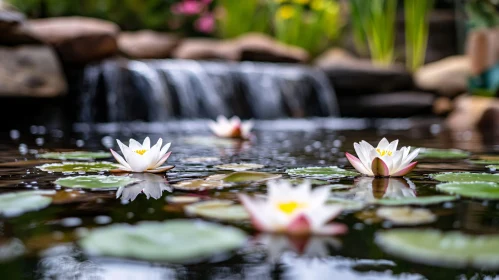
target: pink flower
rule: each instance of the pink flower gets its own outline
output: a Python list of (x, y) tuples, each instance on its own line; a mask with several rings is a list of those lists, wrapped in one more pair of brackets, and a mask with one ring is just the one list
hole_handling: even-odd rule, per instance
[(204, 2), (200, 2), (192, 0), (183, 0), (185, 1), (176, 4), (171, 7), (172, 12), (177, 14), (192, 15), (196, 15), (200, 13), (205, 7), (206, 4)]
[(215, 21), (214, 16), (210, 13), (206, 13), (196, 20), (195, 25), (196, 30), (197, 30), (204, 33), (209, 33), (213, 32), (215, 25)]

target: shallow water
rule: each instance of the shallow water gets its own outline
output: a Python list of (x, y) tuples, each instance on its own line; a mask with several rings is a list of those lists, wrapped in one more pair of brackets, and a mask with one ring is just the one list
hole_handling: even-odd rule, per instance
[[(39, 211), (29, 212), (17, 217), (0, 219), (0, 274), (3, 279), (208, 279), (414, 279), (481, 279), (486, 276), (495, 277), (495, 272), (472, 269), (452, 269), (414, 263), (397, 258), (383, 252), (373, 241), (374, 234), (378, 229), (394, 227), (391, 223), (360, 219), (371, 213), (373, 207), (340, 215), (338, 221), (348, 225), (349, 231), (346, 235), (332, 238), (313, 238), (296, 242), (281, 236), (271, 237), (256, 233), (247, 222), (225, 223), (245, 229), (253, 238), (241, 250), (188, 265), (159, 263), (86, 256), (75, 242), (86, 230), (114, 223), (135, 223), (146, 220), (157, 221), (186, 217), (181, 207), (167, 202), (167, 198), (174, 195), (190, 195), (186, 192), (166, 188), (157, 199), (140, 194), (132, 201), (126, 202), (116, 198), (116, 190), (94, 191), (68, 190), (60, 187), (52, 205)], [(115, 138), (128, 142), (131, 137), (141, 140), (148, 135), (154, 144), (159, 137), (172, 144), (172, 155), (167, 162), (177, 167), (167, 173), (166, 179), (170, 185), (180, 181), (228, 172), (212, 167), (218, 163), (248, 162), (266, 165), (259, 171), (283, 174), (283, 178), (290, 178), (285, 172), (287, 168), (313, 166), (338, 166), (353, 170), (344, 156), (345, 151), (353, 152), (353, 142), (364, 140), (375, 143), (382, 137), (400, 140), (401, 145), (440, 148), (459, 148), (471, 151), (473, 155), (498, 153), (499, 146), (490, 144), (484, 144), (476, 133), (452, 134), (440, 131), (440, 126), (422, 122), (415, 125), (403, 122), (374, 123), (356, 120), (344, 121), (320, 119), (309, 121), (290, 121), (258, 122), (252, 141), (216, 141), (207, 130), (204, 122), (175, 122), (164, 124), (141, 124), (89, 126), (85, 125), (75, 126), (76, 132), (66, 132), (34, 126), (28, 131), (11, 131), (0, 144), (0, 193), (34, 189), (55, 189), (54, 180), (68, 175), (43, 172), (34, 167), (39, 164), (36, 153), (65, 149), (72, 150), (105, 150), (111, 147), (117, 149)], [(475, 234), (499, 233), (499, 202), (459, 198), (459, 200), (425, 207), (438, 215), (438, 220), (424, 227), (454, 230)], [(415, 170), (406, 177), (414, 184), (417, 196), (440, 194), (434, 187), (437, 182), (429, 178), (427, 174), (445, 171), (472, 171), (489, 172), (483, 166), (470, 164), (467, 160), (445, 160), (423, 159)], [(212, 198), (235, 199), (238, 192), (265, 193), (265, 184), (253, 184), (224, 189), (194, 193), (204, 199)], [(23, 244), (27, 252), (16, 257), (2, 252), (2, 245), (13, 240)], [(191, 157), (219, 157), (220, 162), (199, 164), (187, 163), (182, 160)], [(353, 178), (329, 179), (330, 183), (353, 184)], [(266, 245), (258, 242), (270, 238), (271, 242)], [(368, 128), (374, 124), (378, 129)]]

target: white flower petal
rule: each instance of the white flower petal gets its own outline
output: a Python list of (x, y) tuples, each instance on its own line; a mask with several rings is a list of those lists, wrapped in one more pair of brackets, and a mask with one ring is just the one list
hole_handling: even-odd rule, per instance
[(386, 150), (388, 148), (389, 144), (390, 144), (386, 138), (383, 138), (379, 143), (377, 146), (377, 149), (384, 150)]
[(149, 150), (150, 148), (150, 138), (148, 137), (146, 137), (143, 142), (142, 146), (142, 150), (143, 149)]

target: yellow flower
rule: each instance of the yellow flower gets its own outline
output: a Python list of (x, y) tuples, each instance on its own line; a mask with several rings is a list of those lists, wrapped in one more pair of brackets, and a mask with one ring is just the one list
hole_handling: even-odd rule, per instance
[(296, 9), (291, 5), (282, 5), (277, 11), (277, 17), (283, 19), (289, 19), (293, 17), (296, 13)]
[(323, 10), (325, 7), (326, 1), (324, 0), (313, 0), (311, 4), (311, 8), (314, 10), (319, 11)]

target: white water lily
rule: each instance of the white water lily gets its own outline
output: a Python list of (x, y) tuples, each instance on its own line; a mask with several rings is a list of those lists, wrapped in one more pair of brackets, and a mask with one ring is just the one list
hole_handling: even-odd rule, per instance
[(327, 222), (334, 218), (342, 212), (342, 208), (338, 206), (334, 206), (325, 204), (330, 194), (330, 189), (326, 186), (316, 188), (312, 191), (310, 182), (306, 181), (303, 184), (293, 187), (289, 181), (272, 181), (267, 184), (268, 188), (268, 194), (266, 199), (258, 198), (251, 198), (245, 194), (238, 195), (241, 201), (250, 214), (252, 222), (256, 229), (265, 232), (285, 233), (292, 235), (307, 235), (311, 234), (324, 235), (344, 234), (347, 230), (346, 226), (342, 224), (327, 224)]
[(116, 194), (116, 198), (120, 198), (125, 201), (131, 201), (135, 200), (137, 196), (141, 193), (145, 195), (147, 199), (151, 198), (156, 199), (160, 199), (164, 190), (171, 192), (172, 190), (165, 178), (165, 177), (159, 175), (149, 174), (134, 174), (133, 177), (142, 180), (136, 184), (129, 186), (123, 186), (118, 189)]
[(225, 116), (221, 115), (217, 117), (217, 121), (210, 121), (208, 125), (211, 130), (216, 136), (226, 138), (236, 138), (249, 139), (251, 130), (253, 126), (253, 121), (246, 121), (242, 122), (238, 116), (233, 116), (229, 121)]
[(359, 158), (354, 156), (349, 153), (346, 153), (346, 157), (356, 170), (365, 175), (387, 177), (387, 176), (398, 177), (406, 175), (408, 173), (416, 166), (417, 162), (411, 162), (418, 154), (420, 150), (419, 148), (410, 152), (410, 147), (403, 147), (399, 150), (397, 150), (398, 140), (389, 143), (387, 139), (383, 138), (375, 149), (371, 144), (370, 144), (365, 141), (361, 141), (360, 143), (354, 143), (354, 148)]
[(161, 166), (168, 158), (172, 152), (167, 152), (171, 144), (172, 143), (168, 143), (162, 147), (162, 141), (161, 137), (156, 144), (151, 147), (149, 137), (146, 137), (142, 144), (133, 139), (130, 139), (128, 147), (119, 140), (117, 142), (123, 154), (124, 158), (110, 148), (110, 150), (115, 159), (118, 161), (120, 165), (118, 170), (114, 170), (114, 172), (140, 172), (157, 173), (164, 172), (175, 167), (173, 166)]
[(387, 199), (398, 199), (408, 197), (416, 197), (415, 185), (409, 180), (405, 180), (402, 178), (382, 178), (363, 177), (356, 179), (355, 183), (354, 194), (354, 200), (366, 201), (367, 202), (376, 201), (374, 200), (384, 198)]

